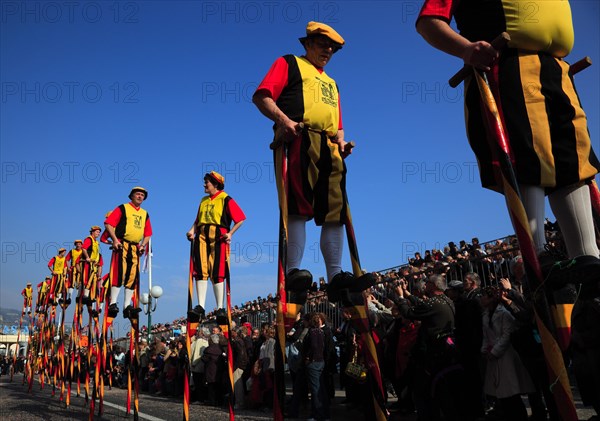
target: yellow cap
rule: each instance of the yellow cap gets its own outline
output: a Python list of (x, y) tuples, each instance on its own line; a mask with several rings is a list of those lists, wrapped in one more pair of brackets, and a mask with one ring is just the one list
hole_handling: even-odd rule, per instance
[(305, 45), (305, 41), (309, 38), (315, 36), (322, 35), (327, 37), (339, 45), (339, 50), (345, 43), (345, 41), (341, 35), (328, 25), (318, 22), (312, 21), (307, 24), (306, 31), (306, 36), (299, 39), (302, 44)]

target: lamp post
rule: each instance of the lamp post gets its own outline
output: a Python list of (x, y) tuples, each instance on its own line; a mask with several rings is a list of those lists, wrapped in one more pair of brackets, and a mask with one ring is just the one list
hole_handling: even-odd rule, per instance
[(150, 238), (148, 245), (148, 260), (147, 264), (148, 270), (148, 285), (149, 293), (143, 293), (140, 298), (140, 300), (143, 305), (143, 311), (148, 317), (147, 330), (148, 344), (150, 344), (152, 339), (151, 332), (151, 313), (156, 310), (156, 307), (158, 299), (163, 293), (163, 289), (159, 286), (152, 286), (152, 266), (151, 262), (152, 258), (152, 241)]
[(163, 293), (163, 289), (159, 286), (154, 286), (150, 289), (150, 293), (143, 293), (140, 298), (140, 300), (143, 305), (143, 311), (148, 317), (147, 327), (148, 331), (148, 343), (150, 344), (152, 339), (151, 332), (151, 317), (152, 313), (156, 310), (158, 299)]

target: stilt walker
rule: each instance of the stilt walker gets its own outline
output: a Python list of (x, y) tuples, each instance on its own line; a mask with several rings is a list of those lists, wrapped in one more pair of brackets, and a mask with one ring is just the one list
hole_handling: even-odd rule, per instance
[(498, 142), (497, 155), (501, 167), (503, 188), (505, 198), (512, 222), (516, 229), (516, 233), (523, 258), (534, 305), (535, 315), (537, 326), (540, 333), (550, 377), (557, 380), (553, 390), (558, 408), (564, 420), (578, 420), (566, 369), (560, 348), (553, 334), (554, 328), (543, 288), (545, 281), (537, 255), (535, 251), (527, 217), (520, 195), (518, 186), (511, 162), (509, 141), (506, 137), (494, 97), (484, 75), (474, 71), (474, 77), (481, 93), (489, 128)]
[[(233, 234), (240, 228), (246, 218), (243, 212), (232, 197), (224, 191), (225, 181), (224, 177), (215, 171), (204, 174), (204, 192), (208, 194), (201, 199), (194, 223), (186, 235), (188, 240), (192, 242), (192, 265), (193, 277), (196, 281), (196, 291), (199, 304), (188, 311), (188, 320), (193, 322), (198, 321), (204, 316), (204, 310), (208, 280), (212, 281), (217, 310), (217, 321), (228, 341), (228, 372), (231, 386), (229, 406), (230, 420), (234, 418), (233, 403), (234, 396), (233, 389), (233, 359), (229, 334), (231, 324), (230, 305), (230, 270), (229, 263), (230, 245)], [(187, 300), (193, 296), (191, 289)]]
[(131, 321), (130, 342), (130, 366), (128, 371), (127, 414), (131, 409), (131, 398), (133, 393), (133, 402), (134, 420), (138, 420), (138, 399), (139, 385), (137, 373), (139, 362), (138, 342), (139, 338), (139, 315), (141, 311), (139, 307), (140, 289), (140, 257), (145, 253), (152, 234), (152, 229), (148, 212), (140, 206), (148, 197), (148, 191), (141, 187), (134, 187), (130, 192), (129, 196), (130, 202), (118, 206), (105, 218), (105, 228), (112, 241), (113, 250), (110, 267), (111, 290), (110, 295), (110, 304), (107, 310), (109, 317), (116, 317), (119, 312), (117, 304), (118, 298), (121, 288), (125, 287), (123, 316)]
[[(528, 288), (534, 304), (535, 319), (540, 335), (550, 379), (553, 384), (552, 390), (561, 418), (566, 421), (574, 421), (578, 419), (569, 382), (568, 375), (559, 343), (556, 336), (557, 330), (552, 317), (544, 288), (549, 274), (544, 276), (535, 248), (528, 218), (523, 202), (512, 163), (510, 142), (505, 131), (501, 115), (497, 106), (495, 97), (486, 74), (472, 68), (473, 78), (479, 90), (481, 97), (482, 110), (484, 114), (492, 150), (499, 165), (500, 173), (497, 174), (498, 183), (502, 188), (511, 220), (517, 236), (527, 275)], [(491, 43), (497, 49), (501, 49), (511, 39), (506, 32)], [(459, 82), (461, 78), (455, 76), (451, 81), (451, 86)], [(563, 338), (563, 346), (568, 345), (568, 338)]]
[[(600, 170), (600, 162), (593, 150), (585, 114), (573, 81), (573, 70), (565, 59), (574, 46), (574, 25), (569, 1), (537, 3), (536, 16), (545, 16), (542, 25), (533, 30), (532, 22), (512, 7), (491, 10), (482, 2), (467, 3), (451, 0), (426, 0), (416, 24), (417, 31), (435, 48), (460, 58), (468, 65), (478, 70), (465, 84), (465, 115), (468, 138), (477, 158), (482, 186), (504, 194), (522, 252), (548, 368), (550, 385), (563, 421), (577, 419), (564, 366), (554, 334), (545, 297), (547, 293), (570, 283), (581, 286), (571, 319), (571, 349), (580, 348), (583, 352), (572, 352), (573, 368), (584, 403), (592, 405), (600, 412), (600, 354), (586, 352), (589, 342), (585, 338), (599, 335), (600, 320), (593, 310), (593, 300), (599, 298), (600, 260), (594, 230), (590, 195), (585, 183), (596, 176)], [(560, 227), (569, 262), (565, 265), (547, 252), (543, 224), (545, 217), (546, 196)], [(501, 51), (493, 46), (493, 38), (504, 29), (511, 37), (507, 47)], [(450, 24), (454, 17), (459, 22), (460, 32), (455, 31)], [(588, 317), (597, 319), (595, 323), (585, 323)], [(577, 337), (580, 344), (574, 348), (573, 343)], [(587, 379), (581, 382), (578, 373)]]
[[(275, 61), (253, 96), (253, 101), (261, 113), (275, 123), (275, 140), (271, 145), (274, 155), (280, 214), (278, 277), (278, 340), (275, 381), (277, 389), (274, 406), (274, 417), (280, 420), (283, 416), (284, 385), (283, 380), (285, 330), (290, 329), (298, 313), (305, 304), (308, 289), (312, 283), (312, 273), (300, 268), (306, 241), (306, 222), (312, 219), (321, 230), (320, 248), (324, 258), (329, 286), (339, 301), (341, 290), (350, 288), (354, 291), (362, 291), (372, 285), (374, 278), (358, 269), (351, 273), (342, 271), (343, 232), (345, 224), (350, 239), (354, 240), (346, 194), (346, 168), (344, 160), (352, 151), (353, 143), (345, 142), (337, 84), (324, 70), (333, 55), (345, 45), (344, 39), (331, 27), (319, 22), (309, 22), (306, 28), (306, 36), (299, 39), (305, 50), (304, 56), (285, 55)], [(356, 256), (356, 242), (351, 242), (351, 255)]]

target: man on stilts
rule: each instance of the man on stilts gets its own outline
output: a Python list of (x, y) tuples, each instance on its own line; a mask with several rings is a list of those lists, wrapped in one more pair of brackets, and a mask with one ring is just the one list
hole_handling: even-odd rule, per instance
[[(194, 334), (199, 321), (204, 317), (206, 296), (209, 278), (212, 282), (217, 309), (217, 322), (228, 340), (227, 345), (228, 372), (230, 381), (230, 398), (229, 403), (230, 419), (234, 419), (233, 366), (233, 356), (229, 339), (231, 324), (231, 308), (229, 263), (230, 245), (232, 236), (241, 226), (246, 218), (244, 213), (231, 196), (223, 191), (225, 180), (223, 176), (214, 170), (204, 175), (204, 190), (207, 195), (200, 202), (195, 221), (191, 228), (186, 234), (187, 238), (192, 242), (190, 283), (188, 295), (188, 333), (186, 347), (189, 356), (191, 349), (189, 342), (189, 336)], [(189, 383), (185, 383), (186, 390), (184, 400), (184, 420), (189, 416)], [(198, 304), (192, 309), (192, 278), (195, 279)], [(189, 379), (190, 372), (185, 376)]]
[(244, 213), (230, 195), (223, 191), (225, 178), (214, 170), (204, 175), (204, 190), (208, 195), (201, 200), (195, 221), (191, 228), (186, 234), (188, 240), (193, 241), (194, 250), (193, 254), (194, 274), (198, 304), (192, 310), (193, 316), (203, 317), (205, 312), (206, 296), (209, 278), (212, 281), (217, 310), (224, 308), (225, 288), (225, 280), (229, 275), (229, 251), (232, 236), (240, 227), (246, 218)]
[(128, 389), (126, 407), (128, 413), (131, 408), (131, 398), (133, 394), (133, 404), (134, 420), (138, 420), (138, 400), (139, 385), (137, 373), (139, 362), (138, 342), (139, 334), (139, 320), (140, 276), (140, 257), (144, 252), (152, 234), (152, 229), (148, 212), (140, 206), (148, 196), (147, 190), (142, 187), (134, 187), (129, 194), (130, 202), (116, 207), (105, 220), (105, 228), (112, 241), (113, 250), (109, 272), (111, 281), (110, 302), (106, 316), (113, 318), (117, 316), (119, 311), (117, 304), (118, 297), (121, 287), (125, 286), (123, 317), (131, 321), (130, 346), (129, 350), (131, 363), (127, 375)]
[(143, 254), (152, 234), (152, 229), (148, 212), (140, 207), (147, 197), (147, 191), (141, 187), (134, 187), (129, 194), (130, 202), (116, 207), (105, 220), (105, 227), (112, 241), (113, 252), (111, 262), (111, 282), (110, 305), (108, 309), (109, 317), (116, 317), (119, 311), (117, 302), (121, 287), (125, 287), (124, 307), (123, 314), (124, 318), (136, 318), (141, 309), (131, 304), (134, 292), (138, 290), (140, 274), (140, 265), (139, 256)]
[(29, 282), (25, 285), (27, 286), (22, 290), (21, 294), (24, 299), (23, 309), (23, 313), (27, 312), (26, 313), (30, 316), (31, 312), (33, 293), (32, 284), (33, 283)]
[(66, 302), (67, 306), (71, 304), (71, 296), (75, 288), (78, 292), (81, 287), (82, 264), (80, 261), (83, 251), (83, 241), (79, 239), (74, 241), (74, 248), (68, 252), (66, 258), (68, 270), (67, 297)]
[(57, 255), (50, 259), (48, 263), (48, 267), (52, 273), (52, 277), (49, 297), (52, 305), (57, 305), (60, 299), (62, 303), (62, 294), (64, 287), (65, 277), (67, 272), (66, 259), (66, 248), (60, 248)]
[[(600, 262), (593, 221), (590, 188), (586, 184), (592, 181), (600, 169), (600, 163), (592, 150), (585, 114), (578, 99), (569, 65), (563, 60), (570, 52), (575, 41), (569, 1), (536, 3), (536, 19), (530, 20), (519, 2), (469, 2), (426, 0), (417, 22), (417, 31), (434, 47), (463, 59), (466, 64), (485, 72), (509, 143), (516, 181), (526, 215), (525, 225), (531, 233), (534, 251), (533, 260), (537, 257), (541, 266), (544, 286), (548, 292), (571, 283), (581, 289), (571, 317), (572, 345), (574, 368), (583, 401), (600, 411), (600, 347), (585, 340), (600, 335)], [(483, 186), (507, 194), (506, 190), (498, 182), (498, 168), (495, 151), (480, 94), (480, 78), (468, 78), (465, 87), (466, 122), (469, 141), (477, 157)], [(544, 216), (546, 195), (559, 224), (570, 261), (558, 263), (555, 257), (545, 250)], [(507, 32), (510, 38), (507, 48), (499, 51), (490, 44), (501, 32)], [(460, 33), (455, 32), (449, 25), (454, 17)], [(513, 219), (516, 233), (521, 228)]]
[[(308, 22), (305, 36), (299, 39), (305, 50), (304, 56), (286, 55), (277, 59), (253, 95), (253, 101), (262, 114), (274, 122), (275, 139), (271, 146), (274, 156), (280, 212), (280, 232), (278, 288), (278, 342), (276, 362), (274, 417), (280, 420), (283, 416), (283, 369), (285, 334), (294, 324), (296, 316), (306, 303), (308, 289), (312, 283), (312, 274), (301, 266), (306, 238), (305, 226), (307, 221), (314, 218), (316, 225), (321, 227), (320, 247), (325, 263), (328, 282), (327, 292), (330, 301), (341, 301), (343, 292), (359, 293), (372, 286), (375, 280), (372, 274), (365, 274), (360, 266), (346, 191), (346, 168), (344, 160), (352, 151), (353, 144), (345, 141), (339, 94), (336, 82), (324, 72), (324, 68), (345, 43), (341, 35), (328, 25), (318, 22)], [(379, 420), (385, 418), (379, 366), (372, 346), (364, 346), (369, 349), (371, 373), (374, 407), (369, 416)], [(341, 270), (345, 226), (352, 263), (352, 273)], [(360, 294), (353, 303), (346, 299), (344, 305), (352, 307), (366, 318), (364, 300)], [(361, 330), (365, 341), (372, 345), (373, 339), (368, 328)]]
[(83, 243), (81, 259), (82, 268), (83, 290), (83, 294), (82, 303), (88, 306), (88, 309), (93, 313), (94, 317), (98, 315), (97, 307), (92, 309), (93, 302), (97, 302), (99, 278), (101, 280), (103, 263), (98, 239), (101, 232), (101, 226), (94, 225), (90, 229), (90, 235), (86, 237)]
[(352, 152), (345, 141), (337, 83), (325, 73), (324, 69), (335, 53), (341, 49), (346, 42), (331, 26), (312, 21), (306, 27), (306, 36), (299, 39), (306, 51), (304, 56), (286, 55), (277, 59), (255, 92), (252, 101), (264, 115), (274, 122), (276, 141), (285, 137), (289, 144), (287, 153), (289, 181), (287, 195), (288, 216), (287, 221), (287, 261), (285, 287), (288, 294), (288, 303), (296, 304), (286, 317), (293, 322), (306, 301), (306, 292), (312, 283), (312, 274), (301, 267), (306, 237), (305, 226), (307, 221), (314, 218), (316, 225), (321, 227), (320, 247), (325, 263), (328, 282), (332, 284), (342, 283), (346, 285), (355, 283), (353, 274), (342, 270), (342, 262), (344, 226), (347, 222), (346, 168), (344, 159)]

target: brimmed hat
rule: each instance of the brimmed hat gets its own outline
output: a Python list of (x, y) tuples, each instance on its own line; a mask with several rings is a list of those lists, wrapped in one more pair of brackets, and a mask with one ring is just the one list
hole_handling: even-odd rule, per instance
[(210, 179), (213, 184), (222, 186), (223, 189), (224, 187), (225, 180), (223, 176), (215, 171), (211, 171), (210, 173), (206, 173), (204, 177), (204, 179)]
[(66, 249), (61, 247), (61, 248), (58, 249), (58, 253), (60, 253), (64, 251), (66, 251)]
[(148, 193), (146, 189), (142, 187), (138, 186), (132, 189), (128, 197), (130, 198), (128, 199), (132, 199), (133, 194), (137, 192), (141, 192), (144, 193), (144, 199), (145, 201), (148, 197)]
[(31, 282), (27, 282), (26, 286), (27, 285), (32, 285), (32, 283)]
[(338, 44), (338, 49), (341, 49), (345, 42), (341, 35), (337, 32), (331, 27), (323, 23), (312, 21), (307, 24), (306, 31), (306, 36), (299, 38), (300, 43), (304, 46), (307, 39), (311, 37), (322, 35), (330, 39), (334, 42)]
[(79, 244), (77, 243), (82, 244), (82, 240), (81, 239), (77, 239), (74, 241), (74, 245), (75, 245)]
[(90, 228), (90, 233), (97, 230), (101, 230), (103, 229), (99, 226), (95, 225)]

